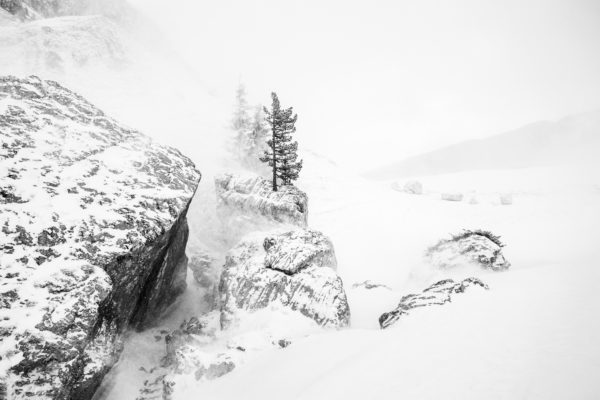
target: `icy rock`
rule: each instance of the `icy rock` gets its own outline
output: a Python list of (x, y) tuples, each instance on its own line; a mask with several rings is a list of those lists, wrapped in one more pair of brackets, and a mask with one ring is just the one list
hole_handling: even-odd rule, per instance
[(339, 327), (349, 325), (350, 312), (342, 281), (336, 272), (336, 261), (332, 244), (322, 233), (310, 230), (296, 230), (267, 237), (258, 235), (244, 240), (228, 253), (219, 288), (221, 303), (221, 324), (224, 328), (230, 325), (237, 309), (252, 311), (266, 307), (274, 302), (278, 302), (311, 318), (321, 325)]
[(500, 197), (500, 204), (503, 205), (512, 205), (513, 203), (513, 198), (512, 194), (508, 193), (509, 194), (501, 194)]
[(435, 305), (442, 305), (451, 301), (452, 297), (456, 294), (460, 293), (464, 293), (467, 288), (472, 287), (479, 287), (487, 290), (489, 287), (480, 280), (476, 278), (468, 278), (460, 282), (456, 282), (450, 279), (440, 281), (432, 285), (418, 294), (409, 294), (402, 297), (397, 307), (392, 311), (382, 314), (379, 319), (381, 329), (387, 328), (396, 322), (401, 316), (410, 314), (411, 311), (415, 309)]
[(308, 215), (308, 198), (306, 194), (293, 186), (282, 186), (274, 193), (270, 181), (258, 176), (244, 178), (235, 176), (231, 174), (226, 174), (215, 178), (215, 182), (217, 197), (217, 208), (222, 218), (227, 219), (241, 216), (245, 217), (254, 216), (265, 218), (272, 221), (306, 227)]
[(459, 193), (442, 193), (441, 195), (441, 199), (447, 201), (461, 202), (463, 199), (463, 194)]
[(471, 231), (467, 230), (460, 234), (452, 236), (451, 238), (442, 240), (427, 250), (426, 257), (431, 264), (439, 268), (451, 268), (463, 265), (478, 265), (485, 269), (490, 269), (496, 271), (505, 270), (509, 268), (510, 264), (504, 257), (502, 250), (504, 246), (499, 237), (489, 232), (480, 230)]
[(156, 144), (138, 132), (122, 126), (80, 96), (54, 82), (30, 78), (0, 77), (0, 280), (0, 319), (1, 349), (0, 380), (6, 377), (8, 398), (65, 399), (91, 398), (95, 390), (120, 353), (123, 333), (126, 329), (147, 327), (185, 289), (186, 263), (185, 249), (188, 235), (186, 213), (200, 177), (192, 162), (176, 150)]

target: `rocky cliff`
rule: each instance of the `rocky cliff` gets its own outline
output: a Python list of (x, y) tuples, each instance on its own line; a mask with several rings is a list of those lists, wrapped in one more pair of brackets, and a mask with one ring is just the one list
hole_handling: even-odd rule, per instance
[(0, 377), (6, 387), (8, 398), (65, 399), (90, 399), (103, 376), (118, 358), (122, 334), (126, 329), (145, 327), (164, 310), (185, 287), (187, 227), (186, 212), (201, 177), (192, 162), (176, 150), (156, 144), (138, 132), (122, 126), (80, 96), (54, 82), (31, 77), (24, 79), (3, 76), (0, 80), (0, 286)]
[(215, 178), (215, 182), (217, 197), (217, 208), (224, 220), (229, 221), (235, 218), (235, 224), (239, 226), (241, 218), (255, 221), (258, 217), (266, 220), (306, 227), (308, 218), (308, 198), (306, 194), (293, 186), (283, 186), (276, 192), (272, 191), (271, 183), (265, 179), (257, 176), (247, 177), (241, 177), (230, 174), (226, 174)]

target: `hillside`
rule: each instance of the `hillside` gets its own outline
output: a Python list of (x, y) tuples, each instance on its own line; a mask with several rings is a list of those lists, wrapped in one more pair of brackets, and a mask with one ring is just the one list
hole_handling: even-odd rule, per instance
[(600, 150), (600, 110), (590, 112), (566, 117), (554, 122), (546, 121), (533, 123), (514, 130), (482, 139), (465, 141), (427, 153), (409, 158), (394, 164), (370, 171), (365, 176), (376, 179), (390, 179), (408, 176), (429, 175), (474, 170), (484, 170), (568, 164), (593, 161)]

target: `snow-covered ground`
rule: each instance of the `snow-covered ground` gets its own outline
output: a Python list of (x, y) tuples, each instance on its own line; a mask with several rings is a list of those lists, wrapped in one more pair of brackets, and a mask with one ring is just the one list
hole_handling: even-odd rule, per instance
[[(306, 151), (305, 170), (298, 185), (309, 194), (309, 225), (328, 234), (335, 244), (339, 272), (344, 281), (352, 313), (350, 329), (302, 331), (286, 349), (264, 349), (244, 361), (233, 372), (212, 381), (180, 380), (174, 399), (192, 399), (201, 394), (206, 399), (274, 399), (371, 399), (414, 398), (533, 399), (596, 398), (599, 392), (600, 349), (595, 343), (600, 331), (600, 302), (596, 294), (600, 278), (597, 228), (600, 224), (600, 168), (581, 166), (466, 172), (418, 178), (425, 188), (422, 196), (393, 191), (391, 182), (371, 182), (347, 173), (325, 158)], [(506, 272), (486, 271), (472, 267), (456, 270), (437, 271), (425, 263), (423, 254), (427, 247), (452, 233), (478, 228), (487, 229), (501, 236), (506, 245), (503, 253), (513, 266)], [(379, 330), (378, 319), (382, 313), (393, 309), (403, 295), (424, 289), (441, 278), (462, 278), (477, 276), (490, 286), (490, 291), (471, 291), (455, 298), (451, 304), (417, 310), (386, 330)], [(181, 307), (170, 314), (171, 325), (202, 311), (199, 298), (190, 302), (190, 294), (197, 290), (192, 281)], [(113, 393), (125, 393), (121, 388), (135, 381), (124, 369), (132, 370), (127, 354), (114, 373), (118, 377)], [(209, 213), (191, 214), (192, 235), (206, 236), (206, 232), (194, 231), (194, 227), (210, 226)], [(463, 202), (449, 202), (439, 199), (442, 192), (460, 192), (466, 194)], [(129, 345), (138, 361), (157, 357)], [(389, 286), (371, 289), (351, 285), (367, 280)], [(501, 205), (499, 196), (512, 193), (513, 205)], [(211, 191), (205, 180), (204, 197)], [(165, 354), (159, 341), (154, 349)], [(133, 342), (148, 343), (134, 335)], [(126, 399), (115, 394), (107, 398)]]
[[(424, 194), (415, 195), (394, 191), (391, 182), (372, 182), (347, 172), (323, 156), (304, 151), (304, 166), (298, 186), (309, 195), (309, 226), (330, 236), (335, 246), (339, 273), (344, 280), (352, 315), (351, 327), (342, 330), (300, 329), (287, 348), (257, 351), (229, 374), (211, 381), (185, 381), (175, 393), (175, 399), (440, 399), (594, 399), (600, 397), (599, 288), (600, 166), (591, 165), (476, 171), (421, 177), (403, 177), (395, 187), (402, 187), (409, 178), (423, 182)], [(217, 253), (225, 246), (215, 234), (216, 221), (213, 176), (220, 171), (217, 163), (226, 122), (223, 95), (215, 97), (197, 77), (168, 56), (156, 55), (113, 24), (97, 18), (56, 18), (18, 27), (4, 14), (0, 14), (0, 73), (5, 74), (37, 74), (57, 80), (78, 91), (114, 117), (180, 149), (197, 163), (204, 176), (189, 214), (191, 231), (190, 246), (204, 246)], [(207, 311), (202, 289), (195, 285), (190, 272), (188, 290), (157, 328), (131, 335), (119, 364), (111, 373), (111, 381), (98, 396), (113, 400), (130, 400), (138, 395), (139, 384), (148, 376), (139, 367), (150, 369), (159, 364), (164, 354), (164, 331), (175, 329), (184, 319)], [(426, 248), (452, 233), (480, 228), (499, 234), (507, 245), (503, 252), (512, 265), (507, 272), (494, 272), (471, 268), (439, 272), (426, 264), (423, 257)], [(471, 291), (440, 307), (429, 307), (412, 313), (384, 331), (379, 329), (378, 317), (394, 308), (403, 295), (421, 290), (440, 279), (477, 276), (489, 285), (490, 291)], [(106, 35), (97, 43), (94, 33), (107, 31), (119, 50), (114, 59), (105, 55)], [(77, 65), (70, 60), (85, 49), (92, 65)], [(36, 62), (47, 61), (49, 53), (55, 53), (64, 61), (59, 68)], [(441, 193), (463, 193), (463, 202), (442, 201)], [(353, 288), (353, 284), (369, 280), (389, 288)], [(512, 194), (513, 205), (502, 205), (500, 198)], [(301, 131), (297, 137), (303, 150)]]
[[(308, 162), (301, 186), (310, 196), (310, 225), (329, 234), (335, 245), (340, 269), (351, 302), (352, 328), (339, 331), (328, 331), (296, 341), (286, 349), (269, 351), (220, 379), (199, 384), (196, 390), (176, 398), (188, 399), (196, 392), (209, 399), (237, 399), (242, 392), (245, 398), (278, 399), (370, 399), (415, 398), (532, 399), (597, 398), (600, 392), (600, 350), (596, 343), (600, 330), (600, 302), (597, 293), (600, 276), (597, 228), (600, 224), (600, 170), (585, 166), (580, 167), (468, 172), (421, 178), (426, 192), (421, 196), (394, 192), (387, 184), (374, 184), (355, 177), (336, 175), (336, 169), (314, 158)], [(499, 234), (507, 245), (504, 253), (513, 265), (507, 272), (486, 272), (474, 268), (457, 271), (433, 271), (421, 261), (425, 248), (448, 234), (464, 228), (485, 228)], [(457, 277), (478, 276), (490, 285), (490, 290), (470, 292), (445, 306), (420, 310), (384, 331), (378, 329), (377, 319), (381, 313), (392, 309), (403, 294), (422, 289), (437, 280), (448, 276)], [(477, 193), (478, 204), (446, 202), (439, 199), (440, 192), (451, 190)], [(368, 279), (389, 286), (394, 290), (351, 288), (351, 284)], [(513, 192), (513, 205), (499, 205), (499, 195)]]

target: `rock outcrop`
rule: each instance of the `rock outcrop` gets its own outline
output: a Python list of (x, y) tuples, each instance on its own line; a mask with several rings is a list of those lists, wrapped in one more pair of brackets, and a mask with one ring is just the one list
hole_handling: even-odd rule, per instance
[(510, 264), (505, 258), (502, 252), (504, 246), (499, 237), (487, 231), (477, 230), (473, 231), (467, 230), (462, 233), (441, 241), (427, 250), (426, 257), (431, 264), (439, 268), (450, 268), (467, 265), (477, 265), (483, 268), (498, 271), (509, 269)]
[(217, 196), (217, 209), (224, 220), (239, 219), (254, 219), (261, 217), (269, 221), (296, 225), (302, 227), (307, 227), (308, 211), (308, 198), (306, 194), (293, 186), (281, 186), (277, 192), (272, 191), (271, 183), (264, 178), (256, 176), (243, 178), (230, 174), (226, 174), (215, 178), (215, 184)]
[(409, 294), (402, 297), (397, 307), (393, 311), (382, 314), (379, 319), (379, 324), (382, 329), (388, 328), (404, 315), (408, 315), (414, 309), (436, 305), (442, 305), (451, 302), (453, 295), (460, 293), (464, 293), (467, 288), (472, 287), (479, 287), (487, 290), (489, 287), (477, 278), (468, 278), (460, 282), (456, 282), (450, 279), (440, 281), (432, 285), (418, 294)]
[(221, 324), (224, 328), (229, 325), (237, 309), (246, 310), (255, 310), (266, 307), (274, 302), (278, 302), (311, 318), (321, 325), (341, 327), (349, 324), (350, 312), (342, 281), (336, 272), (336, 261), (332, 244), (329, 239), (319, 232), (311, 230), (296, 230), (266, 237), (259, 234), (244, 240), (228, 253), (219, 288), (221, 303)]
[(89, 399), (105, 374), (119, 356), (124, 329), (146, 327), (184, 290), (187, 265), (185, 250), (188, 234), (186, 212), (201, 176), (192, 162), (176, 150), (156, 144), (138, 132), (124, 127), (78, 95), (53, 82), (31, 77), (24, 79), (3, 76), (0, 80), (0, 261), (0, 351), (1, 361), (0, 380), (6, 381), (8, 399)]
[(109, 15), (115, 15), (125, 9), (126, 5), (124, 1), (120, 0), (17, 0), (0, 0), (0, 7), (12, 14), (17, 16), (22, 19), (27, 20), (65, 16), (86, 15), (99, 13)]

